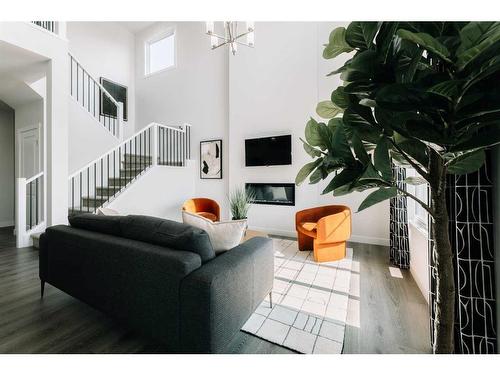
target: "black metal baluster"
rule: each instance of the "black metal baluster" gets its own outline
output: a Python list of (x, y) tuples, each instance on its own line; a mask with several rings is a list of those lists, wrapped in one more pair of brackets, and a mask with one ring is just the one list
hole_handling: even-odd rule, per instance
[(30, 216), (29, 225), (29, 229), (33, 228), (32, 227), (32, 199), (32, 182), (30, 182), (29, 185), (29, 192), (30, 190), (29, 199), (29, 218)]
[(80, 197), (80, 212), (83, 212), (83, 200), (82, 183), (83, 178), (82, 173), (83, 172), (80, 172), (79, 177), (79, 181), (80, 189), (79, 193)]
[(90, 76), (91, 75), (87, 74), (88, 92), (88, 110), (89, 114), (91, 112), (90, 107)]
[(77, 103), (79, 100), (79, 64), (80, 63), (76, 62), (76, 89), (77, 99)]
[[(113, 150), (113, 173), (114, 181), (116, 181), (116, 150)], [(113, 189), (113, 197), (115, 196), (115, 192)], [(119, 172), (120, 174), (120, 171)]]
[[(101, 166), (100, 173), (101, 185), (101, 189), (104, 189), (103, 180), (103, 158), (101, 158)], [(109, 180), (107, 183), (107, 189), (105, 190), (109, 190)], [(101, 193), (102, 198), (105, 195)]]
[(96, 208), (97, 202), (97, 176), (96, 167), (96, 163), (94, 163), (94, 198), (95, 196), (94, 203), (94, 212), (96, 211), (97, 207)]
[(93, 116), (96, 117), (96, 103), (95, 99), (96, 95), (95, 93), (96, 89), (96, 83), (93, 79)]
[(90, 174), (90, 170), (89, 172), (90, 167), (87, 167), (87, 212), (90, 212), (90, 207), (89, 203), (90, 195), (90, 180), (89, 182)]
[(74, 57), (70, 56), (70, 93), (72, 97), (73, 95), (73, 58)]
[[(109, 185), (109, 152), (107, 155), (107, 175), (108, 187)], [(109, 187), (107, 190), (107, 196), (106, 194), (107, 198), (106, 201), (108, 201), (110, 196), (109, 193)], [(116, 181), (115, 179), (114, 181)]]
[(74, 179), (76, 178), (72, 177), (71, 182), (72, 180), (72, 214), (74, 214)]
[(39, 218), (38, 213), (39, 215), (38, 208), (38, 177), (35, 181), (35, 213), (36, 211), (35, 220), (35, 225), (38, 225), (39, 221)]

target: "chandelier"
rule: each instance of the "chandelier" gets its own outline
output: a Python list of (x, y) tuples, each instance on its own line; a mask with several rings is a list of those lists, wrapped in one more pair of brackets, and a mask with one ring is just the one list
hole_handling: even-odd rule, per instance
[[(224, 31), (224, 35), (219, 35), (215, 33), (214, 22), (206, 22), (206, 34), (210, 36), (211, 48), (213, 50), (225, 45), (229, 45), (231, 49), (232, 54), (235, 55), (237, 51), (238, 44), (250, 47), (254, 47), (254, 22), (245, 22), (245, 29), (238, 35), (238, 22), (234, 21), (223, 21)], [(244, 37), (246, 41), (242, 41)]]

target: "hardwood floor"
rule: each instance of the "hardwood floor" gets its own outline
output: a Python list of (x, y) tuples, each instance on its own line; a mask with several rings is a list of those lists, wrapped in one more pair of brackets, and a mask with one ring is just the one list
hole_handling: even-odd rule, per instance
[[(13, 242), (12, 229), (0, 229), (0, 353), (162, 353), (161, 346), (131, 332), (101, 313), (47, 284), (44, 298), (40, 299), (40, 285), (38, 275), (38, 252), (32, 248), (16, 249)], [(389, 272), (388, 251), (387, 247), (361, 244), (350, 244), (354, 249), (354, 261), (359, 262), (359, 272), (353, 273), (348, 318), (348, 324), (345, 336), (344, 353), (430, 353), (429, 342), (428, 312), (425, 301), (408, 271), (402, 271), (403, 279), (393, 278)], [(289, 350), (240, 331), (229, 345), (228, 353), (294, 353)]]

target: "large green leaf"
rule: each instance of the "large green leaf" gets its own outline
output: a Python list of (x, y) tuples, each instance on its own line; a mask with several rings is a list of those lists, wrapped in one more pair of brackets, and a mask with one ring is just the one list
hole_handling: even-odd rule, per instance
[(336, 156), (344, 160), (346, 164), (351, 165), (357, 164), (351, 150), (348, 140), (348, 137), (346, 133), (345, 125), (343, 123), (338, 126), (335, 129), (332, 140), (332, 153)]
[(394, 187), (390, 187), (388, 188), (381, 188), (369, 194), (361, 204), (358, 209), (358, 213), (359, 212), (376, 204), (396, 196), (397, 194), (397, 189)]
[(325, 124), (316, 122), (312, 117), (308, 122), (305, 129), (305, 134), (306, 140), (308, 144), (314, 147), (318, 147), (324, 150), (328, 148), (330, 139), (329, 141), (328, 137), (327, 128)]
[(321, 164), (322, 160), (323, 159), (316, 159), (315, 161), (308, 163), (301, 168), (298, 173), (295, 179), (295, 183), (296, 185), (300, 185), (307, 177), (310, 174)]
[(343, 85), (338, 87), (332, 92), (331, 96), (331, 100), (338, 108), (345, 109), (348, 107), (349, 103), (349, 97), (347, 93), (345, 93)]
[(464, 82), (463, 80), (447, 80), (449, 81), (444, 81), (437, 84), (433, 86), (429, 89), (427, 91), (434, 94), (439, 95), (451, 101), (452, 101), (458, 96), (461, 91), (461, 88)]
[(373, 44), (373, 40), (377, 32), (378, 28), (378, 22), (360, 22), (356, 21), (350, 23), (346, 31), (346, 42), (353, 47), (367, 49), (371, 48)]
[(351, 52), (353, 49), (347, 42), (345, 38), (346, 30), (344, 27), (340, 27), (333, 30), (330, 34), (329, 38), (329, 42), (326, 46), (323, 52), (323, 57), (326, 59), (331, 59), (343, 53)]
[[(459, 70), (462, 70), (472, 62), (480, 56), (492, 46), (500, 41), (500, 23), (495, 23), (495, 25), (490, 28), (480, 37), (479, 42), (472, 45), (469, 48), (461, 50), (457, 54), (457, 60), (456, 64)], [(477, 30), (474, 30), (475, 38), (481, 32)]]
[(339, 173), (335, 176), (333, 178), (323, 191), (322, 194), (326, 194), (331, 192), (345, 185), (349, 185), (361, 175), (363, 171), (362, 169), (344, 169)]
[(323, 118), (328, 119), (334, 118), (335, 117), (339, 114), (343, 112), (343, 109), (337, 106), (336, 104), (329, 100), (325, 101), (323, 101), (318, 103), (316, 110), (317, 114)]
[(485, 151), (482, 149), (474, 151), (465, 153), (451, 160), (447, 163), (448, 167), (448, 173), (457, 175), (466, 174), (476, 171), (484, 164), (485, 158)]
[(351, 144), (355, 154), (358, 159), (364, 165), (365, 165), (371, 161), (370, 157), (367, 152), (366, 148), (364, 146), (362, 141), (359, 136), (355, 131), (351, 135)]
[(384, 64), (387, 63), (388, 57), (390, 53), (392, 45), (396, 35), (396, 33), (399, 27), (399, 22), (382, 22), (381, 26), (378, 33), (376, 37), (376, 46), (377, 52), (381, 58)]
[(489, 147), (500, 143), (500, 123), (499, 123), (486, 127), (477, 132), (470, 133), (470, 137), (463, 141), (454, 145), (449, 150), (455, 152), (458, 151), (463, 151), (470, 150), (483, 147)]
[(309, 155), (314, 158), (316, 157), (320, 157), (322, 155), (321, 151), (310, 145), (305, 141), (301, 138), (299, 139), (303, 142), (303, 147), (306, 152)]
[(416, 44), (425, 49), (429, 52), (440, 57), (447, 62), (452, 62), (449, 58), (450, 54), (447, 48), (441, 43), (436, 39), (430, 35), (425, 33), (416, 33), (403, 29), (397, 31), (397, 35), (403, 39), (410, 41)]
[(328, 174), (326, 170), (321, 166), (323, 165), (319, 165), (310, 176), (309, 183), (311, 184), (315, 184), (317, 183), (328, 176)]
[(388, 145), (386, 137), (381, 137), (375, 149), (374, 156), (374, 165), (377, 170), (381, 172), (383, 178), (389, 182), (392, 178), (392, 171)]
[(489, 31), (493, 28), (498, 26), (498, 22), (470, 22), (462, 28), (459, 34), (461, 44), (457, 50), (457, 54), (460, 54), (467, 50), (476, 46), (483, 40), (487, 33)]
[(408, 83), (412, 82), (422, 57), (423, 50), (414, 44), (408, 41), (404, 40), (400, 43), (400, 49), (398, 54), (395, 68), (396, 80), (399, 83)]

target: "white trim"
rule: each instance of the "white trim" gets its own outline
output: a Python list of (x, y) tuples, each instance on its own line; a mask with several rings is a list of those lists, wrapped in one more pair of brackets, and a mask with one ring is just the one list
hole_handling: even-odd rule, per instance
[[(160, 33), (155, 34), (154, 36), (144, 41), (143, 47), (144, 49), (144, 67), (143, 71), (144, 73), (143, 77), (148, 78), (161, 73), (177, 68), (177, 30), (175, 26), (172, 26), (165, 30)], [(173, 36), (174, 40), (174, 58), (173, 65), (167, 67), (150, 73), (150, 45), (171, 36)]]
[(8, 227), (13, 226), (15, 225), (15, 221), (13, 220), (9, 220), (5, 221), (0, 221), (0, 228)]

